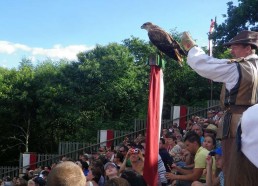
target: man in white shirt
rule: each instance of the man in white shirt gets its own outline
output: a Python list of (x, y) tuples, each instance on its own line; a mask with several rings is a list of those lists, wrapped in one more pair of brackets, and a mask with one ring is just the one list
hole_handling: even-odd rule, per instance
[(242, 31), (231, 40), (223, 45), (230, 47), (232, 56), (236, 59), (219, 59), (206, 55), (202, 49), (198, 47), (188, 33), (184, 32), (182, 38), (182, 42), (183, 47), (188, 53), (187, 62), (191, 67), (194, 70), (200, 75), (211, 80), (224, 83), (221, 94), (221, 98), (220, 98), (226, 112), (225, 113), (223, 124), (223, 136), (222, 145), (224, 153), (225, 163), (225, 175), (228, 167), (227, 163), (230, 157), (232, 145), (234, 142), (238, 122), (244, 111), (249, 107), (257, 103), (258, 97), (258, 57), (255, 53), (255, 51), (258, 47), (258, 33), (250, 31)]

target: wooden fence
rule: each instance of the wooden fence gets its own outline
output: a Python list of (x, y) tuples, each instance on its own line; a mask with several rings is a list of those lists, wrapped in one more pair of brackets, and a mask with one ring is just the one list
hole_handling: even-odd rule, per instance
[[(58, 154), (37, 154), (37, 161), (36, 166), (48, 166), (55, 162), (61, 161), (62, 156), (66, 156), (72, 158), (73, 160), (77, 160), (80, 154), (87, 153), (91, 154), (97, 152), (101, 144), (99, 143), (90, 143), (70, 142), (60, 142), (59, 145)], [(146, 125), (146, 120), (136, 119), (134, 123), (134, 131), (114, 131), (114, 139), (112, 139), (114, 147), (120, 145), (123, 141), (126, 136), (130, 139), (134, 139), (140, 134), (145, 135)], [(207, 108), (188, 107), (188, 114), (182, 117), (187, 117), (188, 120), (192, 115), (196, 115), (206, 117), (207, 115), (207, 111), (212, 109), (214, 110), (218, 110), (220, 109), (217, 101), (208, 104), (209, 107)], [(21, 172), (20, 170), (24, 169), (20, 163), (20, 167), (0, 167), (0, 178), (7, 176), (7, 175), (11, 177), (19, 175)], [(162, 120), (162, 128), (168, 128), (173, 121), (169, 120)], [(98, 142), (99, 140), (99, 133), (98, 135)], [(216, 103), (218, 105), (212, 105)], [(178, 119), (180, 118), (175, 118)]]
[(18, 166), (1, 166), (0, 169), (0, 179), (2, 179), (4, 177), (8, 176), (12, 178), (16, 176), (19, 176), (20, 171)]

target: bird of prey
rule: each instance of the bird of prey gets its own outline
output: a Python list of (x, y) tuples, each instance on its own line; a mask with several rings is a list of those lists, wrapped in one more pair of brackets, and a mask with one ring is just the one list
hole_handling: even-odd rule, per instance
[(148, 33), (148, 36), (150, 40), (158, 49), (160, 51), (165, 54), (169, 57), (177, 61), (178, 61), (179, 65), (182, 66), (181, 62), (183, 61), (183, 56), (187, 55), (186, 54), (186, 53), (181, 47), (177, 41), (173, 39), (173, 37), (168, 33), (158, 26), (153, 24), (150, 22), (145, 22), (141, 27), (141, 29), (146, 29)]

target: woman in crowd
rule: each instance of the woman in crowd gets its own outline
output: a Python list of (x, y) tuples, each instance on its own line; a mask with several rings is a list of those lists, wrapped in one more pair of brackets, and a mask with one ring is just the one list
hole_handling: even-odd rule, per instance
[(118, 152), (114, 155), (113, 163), (114, 162), (116, 164), (119, 169), (120, 169), (121, 165), (123, 164), (123, 160), (124, 158), (122, 153)]
[(130, 160), (132, 168), (132, 170), (136, 171), (138, 174), (143, 175), (144, 162), (144, 158), (142, 153), (140, 149), (136, 148), (131, 148), (127, 153), (122, 165), (120, 168), (120, 173), (122, 173), (125, 169), (126, 171), (126, 163), (128, 159)]
[(119, 173), (118, 170), (118, 168), (115, 163), (111, 162), (109, 162), (104, 165), (105, 174), (108, 180), (115, 178), (117, 178)]
[(100, 169), (98, 168), (91, 167), (89, 170), (87, 177), (87, 185), (85, 186), (99, 186), (98, 183), (101, 177), (102, 173)]

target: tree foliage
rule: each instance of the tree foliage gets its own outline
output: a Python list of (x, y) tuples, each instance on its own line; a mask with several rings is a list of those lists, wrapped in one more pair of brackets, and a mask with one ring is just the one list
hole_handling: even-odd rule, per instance
[(231, 39), (241, 31), (245, 30), (249, 30), (258, 31), (258, 24), (257, 26), (258, 18), (258, 1), (256, 0), (238, 0), (239, 4), (238, 5), (234, 5), (232, 1), (227, 2), (228, 9), (227, 10), (227, 14), (224, 14), (225, 21), (219, 25), (216, 25), (216, 27), (215, 32), (210, 36), (214, 39), (217, 46), (216, 54), (222, 53), (222, 52), (226, 49), (222, 48), (222, 44), (229, 41)]

